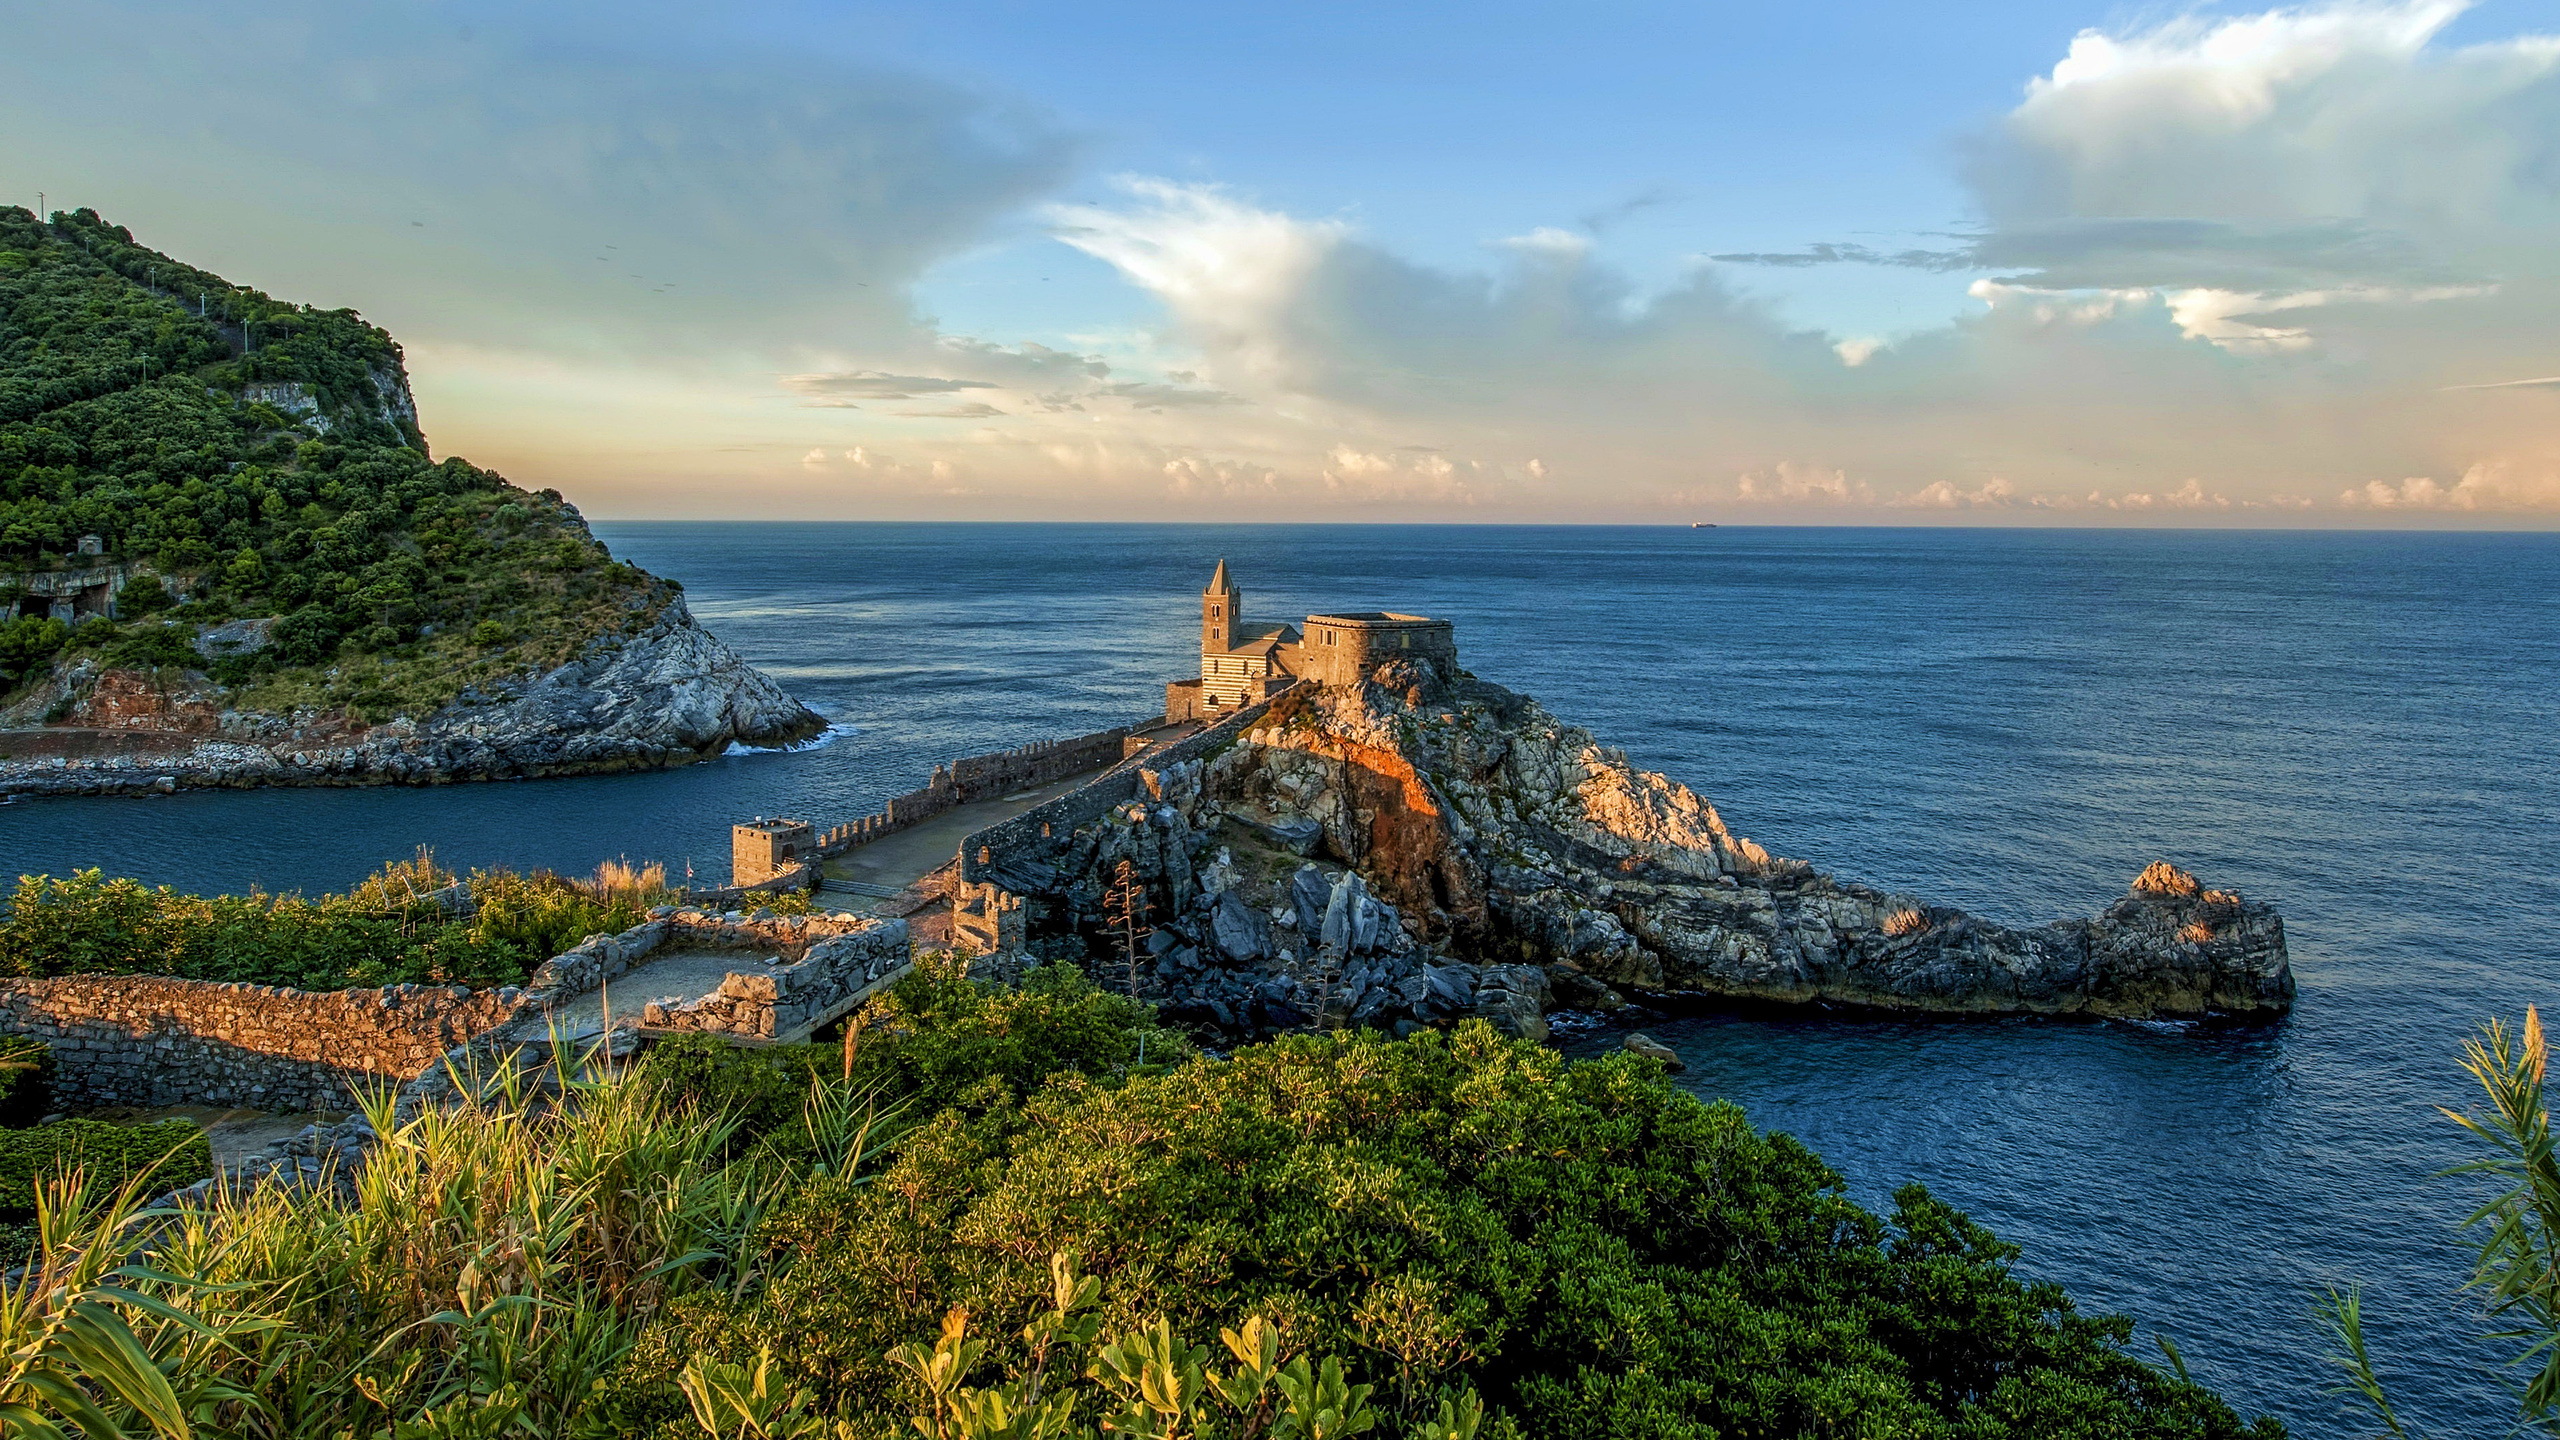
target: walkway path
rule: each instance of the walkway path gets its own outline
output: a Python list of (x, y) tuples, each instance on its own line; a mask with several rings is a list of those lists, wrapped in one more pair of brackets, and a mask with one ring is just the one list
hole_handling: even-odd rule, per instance
[[(1113, 766), (1105, 765), (1046, 785), (996, 799), (963, 804), (908, 829), (899, 831), (821, 863), (821, 877), (835, 892), (889, 902), (956, 857), (961, 842), (971, 833), (1012, 817), (1050, 799), (1078, 788)], [(1170, 725), (1160, 724), (1135, 732), (1160, 746), (1198, 730), (1198, 721)], [(906, 914), (906, 910), (883, 907), (882, 913)]]
[(1097, 770), (997, 799), (960, 805), (905, 830), (898, 831), (822, 863), (821, 880), (863, 886), (852, 893), (878, 899), (894, 897), (925, 876), (954, 860), (962, 840), (973, 832), (1009, 818), (1051, 798), (1082, 786), (1101, 771)]

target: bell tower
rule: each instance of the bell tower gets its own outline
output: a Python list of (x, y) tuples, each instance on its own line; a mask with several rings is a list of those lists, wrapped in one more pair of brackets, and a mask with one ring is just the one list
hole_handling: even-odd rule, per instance
[(1241, 591), (1235, 586), (1222, 557), (1203, 595), (1202, 606), (1202, 650), (1204, 654), (1223, 654), (1231, 650), (1242, 600)]

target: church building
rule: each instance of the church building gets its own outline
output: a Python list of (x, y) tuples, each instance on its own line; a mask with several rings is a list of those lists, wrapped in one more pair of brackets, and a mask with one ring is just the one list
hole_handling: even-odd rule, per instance
[(1167, 720), (1215, 720), (1297, 684), (1355, 684), (1387, 661), (1400, 657), (1428, 659), (1445, 673), (1457, 665), (1452, 623), (1398, 612), (1368, 611), (1308, 615), (1303, 627), (1284, 623), (1249, 623), (1243, 616), (1243, 595), (1221, 558), (1201, 601), (1201, 671), (1198, 680), (1175, 681), (1167, 686)]

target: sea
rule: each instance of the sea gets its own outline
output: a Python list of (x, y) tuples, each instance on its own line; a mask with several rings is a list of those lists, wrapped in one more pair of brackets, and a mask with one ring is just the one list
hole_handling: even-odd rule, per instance
[(2276, 1413), (2304, 1437), (2373, 1430), (2342, 1398), (2313, 1305), (2330, 1288), (2362, 1290), (2371, 1348), (2405, 1418), (2434, 1436), (2504, 1435), (2509, 1382), (2467, 1279), (2461, 1223), (2481, 1183), (2437, 1174), (2476, 1153), (2437, 1107), (2474, 1104), (2460, 1049), (2484, 1022), (2560, 997), (2560, 538), (2553, 535), (1942, 529), (616, 523), (595, 527), (616, 554), (682, 581), (698, 618), (832, 721), (826, 737), (792, 753), (739, 753), (667, 773), (405, 789), (287, 790), (0, 806), (0, 875), (96, 867), (193, 890), (334, 890), (425, 845), (446, 865), (590, 869), (604, 859), (656, 860), (705, 882), (726, 875), (730, 824), (777, 813), (828, 822), (869, 812), (949, 758), (1127, 722), (1159, 708), (1164, 680), (1195, 671), (1198, 593), (1218, 559), (1230, 561), (1251, 619), (1292, 620), (1314, 610), (1392, 608), (1453, 619), (1464, 664), (1700, 791), (1740, 834), (1830, 871), (2022, 924), (2096, 912), (2157, 858), (2281, 907), (2301, 994), (2291, 1018), (2261, 1027), (2039, 1021), (1897, 1022), (1822, 1013), (1687, 1013), (1646, 1020), (1688, 1063), (1679, 1083), (1804, 1140), (1872, 1207), (1917, 1181), (2020, 1246), (2019, 1274), (2062, 1283), (2080, 1307), (2132, 1316), (2143, 1355), (2162, 1337), (2245, 1414)]

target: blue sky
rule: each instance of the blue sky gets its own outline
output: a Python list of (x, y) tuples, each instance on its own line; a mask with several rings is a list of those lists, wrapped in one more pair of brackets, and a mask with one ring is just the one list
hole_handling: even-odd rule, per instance
[[(1037, 5), (807, 7), (760, 15), (750, 33), (774, 40), (820, 36), (840, 55), (875, 54), (1043, 101), (1088, 138), (1092, 177), (1119, 170), (1236, 187), (1289, 214), (1348, 218), (1400, 254), (1455, 269), (1483, 265), (1488, 243), (1550, 225), (1589, 231), (1642, 283), (1667, 284), (1704, 254), (1792, 249), (1825, 238), (1911, 244), (1971, 220), (1954, 162), (1961, 140), (2015, 102), (2022, 79), (2059, 53), (2082, 25), (2064, 7), (1981, 8), (1952, 23), (1931, 6), (1297, 6), (1244, 15), (1176, 5), (1121, 5), (1064, 27)], [(965, 331), (1032, 324), (1062, 337), (1090, 327), (1097, 312), (1143, 316), (1106, 266), (1059, 255), (1041, 227), (1030, 223), (932, 275), (920, 293), (934, 312)], [(1760, 275), (1753, 282), (1807, 321), (1879, 332), (1940, 322), (1963, 307), (1964, 281), (1838, 268), (1822, 275)]]
[(0, 0), (0, 193), (97, 207), (154, 244), (285, 296), (357, 306), (401, 336), (438, 446), (570, 491), (598, 515), (1850, 520), (1860, 523), (2549, 524), (2560, 509), (2560, 85), (2560, 6), (2423, 0), (2266, 7), (857, 5), (666, 8), (273, 2), (250, 10), (106, 0), (71, 8)]

